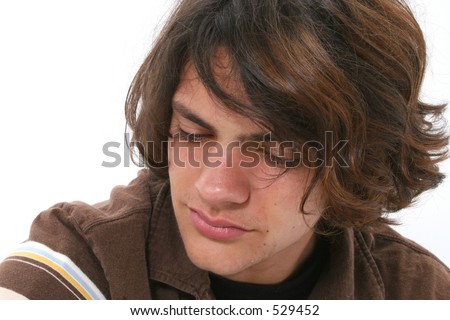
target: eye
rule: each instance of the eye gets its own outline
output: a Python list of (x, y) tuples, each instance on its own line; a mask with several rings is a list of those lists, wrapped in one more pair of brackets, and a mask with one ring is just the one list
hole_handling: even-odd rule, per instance
[(293, 148), (284, 148), (281, 146), (273, 147), (269, 147), (263, 143), (260, 149), (263, 155), (266, 162), (269, 166), (274, 166), (286, 168), (294, 168), (298, 166), (301, 162), (301, 157), (300, 153)]
[(207, 134), (205, 134), (191, 133), (187, 132), (180, 128), (178, 128), (178, 130), (177, 134), (179, 135), (179, 139), (184, 141), (193, 142), (201, 142), (205, 140), (211, 136)]
[(287, 160), (283, 157), (276, 156), (275, 154), (268, 152), (264, 149), (262, 149), (262, 152), (265, 159), (268, 163), (274, 164), (278, 166), (283, 166), (285, 165)]

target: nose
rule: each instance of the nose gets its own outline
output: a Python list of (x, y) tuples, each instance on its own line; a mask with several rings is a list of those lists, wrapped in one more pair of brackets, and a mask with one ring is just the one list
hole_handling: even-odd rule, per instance
[(232, 160), (221, 157), (215, 161), (215, 165), (202, 165), (202, 171), (195, 183), (195, 187), (202, 200), (213, 207), (218, 208), (222, 208), (227, 206), (246, 203), (250, 196), (250, 182), (245, 171), (245, 168), (240, 167), (238, 157), (235, 152), (231, 152)]

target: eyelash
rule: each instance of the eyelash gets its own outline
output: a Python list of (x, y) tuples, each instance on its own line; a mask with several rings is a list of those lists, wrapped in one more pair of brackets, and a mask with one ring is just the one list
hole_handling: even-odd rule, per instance
[(267, 160), (277, 164), (278, 165), (284, 165), (286, 163), (286, 159), (282, 158), (266, 152), (263, 149), (262, 152), (264, 156)]
[(180, 128), (178, 128), (178, 130), (177, 134), (179, 135), (180, 139), (185, 140), (189, 142), (201, 142), (205, 140), (210, 137), (210, 135), (204, 134), (189, 133), (185, 131)]
[(266, 152), (266, 150), (265, 148), (261, 148), (260, 152), (261, 152), (265, 159), (270, 162), (274, 163), (279, 166), (286, 166), (286, 165), (289, 161), (288, 159), (284, 157), (280, 157), (270, 153), (271, 152)]
[[(187, 132), (180, 128), (178, 128), (176, 134), (178, 134), (180, 139), (191, 143), (196, 143), (203, 142), (211, 137), (211, 135), (207, 134), (203, 134), (191, 133)], [(276, 155), (269, 153), (271, 152), (266, 152), (266, 148), (260, 148), (256, 151), (260, 152), (265, 159), (276, 164), (277, 165), (281, 166), (286, 165), (287, 161), (285, 158), (276, 156)]]
[[(267, 152), (267, 148), (262, 147), (264, 148), (261, 148), (261, 152), (266, 160), (276, 164), (276, 165), (285, 167), (286, 169), (294, 167), (298, 165), (299, 160), (298, 158), (294, 158), (287, 156), (278, 156), (269, 152)], [(295, 155), (290, 155), (293, 156)]]

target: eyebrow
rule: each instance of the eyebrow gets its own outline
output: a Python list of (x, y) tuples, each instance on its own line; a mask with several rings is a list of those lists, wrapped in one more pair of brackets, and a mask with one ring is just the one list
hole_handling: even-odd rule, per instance
[(213, 125), (209, 124), (191, 111), (185, 106), (179, 102), (173, 100), (172, 105), (172, 109), (178, 113), (184, 118), (206, 129), (210, 131), (216, 131)]
[[(204, 120), (193, 112), (179, 101), (172, 101), (172, 107), (173, 111), (177, 112), (184, 118), (208, 130), (208, 131), (217, 132), (217, 131), (213, 125)], [(241, 142), (248, 141), (253, 141), (257, 142), (270, 141), (270, 131), (266, 132), (246, 134), (242, 134), (237, 136), (237, 140)]]

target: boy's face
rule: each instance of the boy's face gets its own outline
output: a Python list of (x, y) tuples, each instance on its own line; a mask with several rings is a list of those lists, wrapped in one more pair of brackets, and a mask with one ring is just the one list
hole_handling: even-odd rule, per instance
[[(257, 163), (242, 150), (242, 143), (268, 133), (249, 119), (225, 109), (207, 91), (199, 80), (195, 68), (188, 64), (181, 76), (181, 80), (173, 98), (173, 114), (169, 142), (169, 172), (173, 205), (177, 221), (188, 256), (194, 264), (203, 269), (234, 280), (255, 283), (277, 283), (287, 278), (311, 251), (314, 245), (314, 234), (311, 230), (319, 218), (319, 213), (323, 208), (319, 188), (315, 188), (304, 209), (315, 214), (304, 215), (299, 212), (301, 200), (312, 174), (311, 169), (300, 166), (276, 177), (284, 169), (262, 155)], [(236, 82), (228, 80), (221, 83), (228, 92), (240, 92)], [(261, 152), (254, 144), (253, 154)], [(242, 162), (253, 163), (244, 167)], [(196, 134), (187, 137), (185, 133)]]

